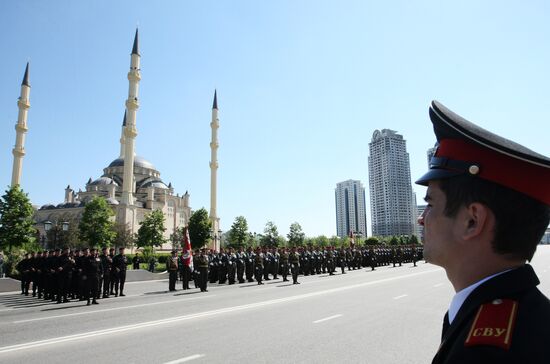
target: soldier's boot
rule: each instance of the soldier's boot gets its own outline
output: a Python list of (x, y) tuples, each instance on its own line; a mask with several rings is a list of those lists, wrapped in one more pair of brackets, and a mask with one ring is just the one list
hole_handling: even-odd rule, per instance
[(87, 306), (91, 305), (90, 299), (87, 299)]
[(95, 297), (92, 301), (92, 304), (100, 304), (96, 301)]

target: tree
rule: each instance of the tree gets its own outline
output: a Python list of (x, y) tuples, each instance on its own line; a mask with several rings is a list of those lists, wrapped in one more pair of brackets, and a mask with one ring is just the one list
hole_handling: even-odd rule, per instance
[(294, 247), (302, 246), (304, 243), (305, 238), (305, 234), (302, 230), (302, 229), (301, 225), (297, 222), (295, 222), (291, 224), (289, 233), (287, 235), (289, 246)]
[(5, 191), (6, 193), (0, 199), (0, 250), (6, 250), (11, 252), (13, 248), (17, 248), (34, 243), (36, 239), (36, 231), (34, 227), (33, 216), (34, 210), (26, 194), (16, 185)]
[(409, 244), (415, 245), (419, 244), (418, 239), (416, 235), (412, 235), (409, 240)]
[(228, 238), (231, 245), (238, 246), (244, 246), (247, 241), (249, 237), (247, 220), (242, 216), (237, 216), (235, 220), (230, 229), (228, 233)]
[(95, 196), (85, 206), (82, 218), (79, 224), (79, 228), (80, 232), (79, 236), (82, 241), (87, 242), (90, 247), (99, 246), (110, 246), (116, 235), (113, 229), (114, 223), (112, 219), (114, 213), (102, 196)]
[(375, 237), (370, 237), (366, 239), (365, 244), (366, 245), (376, 245), (380, 244), (380, 240)]
[(171, 243), (173, 251), (174, 250), (178, 250), (182, 248), (182, 244), (185, 234), (185, 228), (184, 226), (180, 226), (180, 227), (175, 229), (175, 231), (171, 234), (169, 239)]
[(138, 230), (136, 244), (139, 247), (154, 246), (159, 247), (163, 245), (166, 241), (163, 234), (166, 229), (164, 225), (165, 218), (163, 212), (160, 210), (155, 210), (145, 216), (144, 220), (140, 223), (140, 227)]
[(316, 245), (320, 247), (324, 247), (329, 246), (329, 240), (326, 236), (322, 235), (316, 238)]
[(192, 248), (195, 249), (204, 247), (208, 242), (210, 238), (211, 233), (210, 232), (212, 224), (207, 212), (205, 208), (202, 208), (192, 213), (189, 220), (189, 234)]
[(264, 230), (264, 234), (262, 235), (260, 239), (261, 245), (269, 247), (276, 247), (280, 244), (280, 239), (277, 227), (272, 221), (268, 221), (265, 226)]
[(135, 242), (136, 238), (135, 234), (132, 233), (129, 226), (129, 223), (123, 224), (119, 223), (113, 226), (114, 231), (116, 235), (115, 236), (113, 243), (115, 247), (123, 247), (127, 248), (133, 246)]

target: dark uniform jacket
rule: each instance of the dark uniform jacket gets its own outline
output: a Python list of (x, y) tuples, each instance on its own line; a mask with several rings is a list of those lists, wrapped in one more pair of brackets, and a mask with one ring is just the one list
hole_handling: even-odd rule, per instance
[(550, 363), (550, 300), (535, 287), (540, 283), (533, 269), (529, 264), (490, 279), (474, 289), (463, 304), (449, 328), (444, 326), (441, 345), (432, 363)]

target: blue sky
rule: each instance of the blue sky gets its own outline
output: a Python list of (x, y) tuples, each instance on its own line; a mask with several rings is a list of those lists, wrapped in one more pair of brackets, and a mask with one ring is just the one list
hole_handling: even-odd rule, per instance
[[(270, 219), (285, 236), (292, 221), (300, 222), (307, 236), (336, 234), (334, 196), (336, 183), (349, 179), (360, 179), (368, 190), (368, 144), (375, 129), (395, 129), (406, 138), (413, 180), (426, 170), (426, 151), (435, 141), (427, 113), (430, 100), (436, 99), (464, 117), (496, 133), (515, 140), (546, 156), (550, 155), (549, 121), (550, 117), (550, 3), (543, 1), (294, 1), (25, 1), (1, 1), (0, 10), (0, 184), (5, 190), (11, 181), (12, 149), (15, 142), (16, 103), (26, 62), (30, 60), (31, 98), (22, 185), (35, 205), (62, 202), (66, 185), (83, 190), (87, 179), (100, 177), (103, 168), (119, 155), (119, 140), (128, 86), (127, 75), (135, 27), (139, 27), (142, 77), (137, 125), (136, 153), (151, 161), (178, 193), (190, 192), (192, 209), (209, 208), (210, 121), (213, 92), (217, 87), (221, 126), (219, 132), (218, 210), (224, 232), (238, 215), (246, 216), (251, 231), (260, 232)], [(419, 204), (425, 188), (414, 186)]]

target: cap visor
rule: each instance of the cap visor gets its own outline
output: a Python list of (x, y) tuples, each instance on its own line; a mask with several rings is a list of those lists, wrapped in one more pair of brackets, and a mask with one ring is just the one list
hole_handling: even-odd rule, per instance
[(429, 181), (434, 180), (445, 179), (449, 178), (463, 174), (463, 172), (454, 171), (443, 169), (431, 169), (415, 182), (415, 184), (426, 186), (427, 186)]

